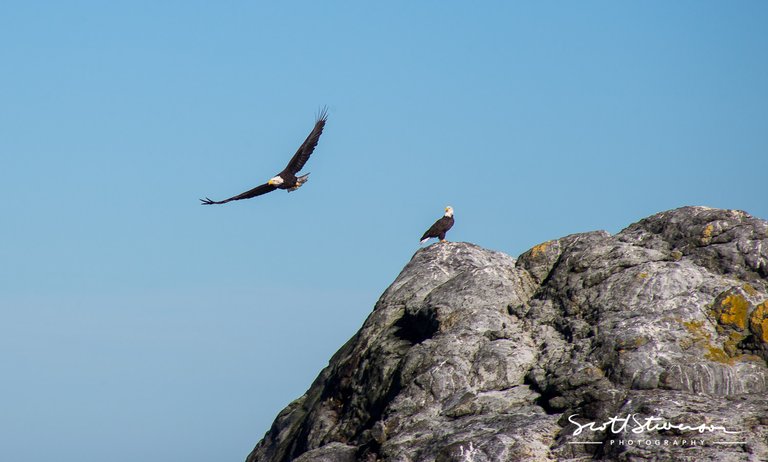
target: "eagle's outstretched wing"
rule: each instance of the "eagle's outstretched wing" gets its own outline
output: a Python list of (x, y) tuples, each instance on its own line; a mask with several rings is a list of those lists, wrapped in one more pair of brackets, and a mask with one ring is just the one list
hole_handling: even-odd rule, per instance
[(278, 187), (265, 183), (250, 190), (224, 200), (220, 201), (214, 201), (206, 197), (205, 199), (200, 199), (203, 205), (223, 204), (231, 201), (251, 198), (265, 194), (274, 191)]
[(317, 145), (327, 119), (327, 107), (323, 107), (319, 112), (313, 129), (306, 139), (288, 163), (284, 171), (288, 171), (295, 175), (302, 169)]

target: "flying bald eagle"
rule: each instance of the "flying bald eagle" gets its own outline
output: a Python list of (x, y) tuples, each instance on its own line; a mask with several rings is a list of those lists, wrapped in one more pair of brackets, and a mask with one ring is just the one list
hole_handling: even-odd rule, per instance
[(221, 201), (214, 201), (208, 198), (201, 199), (202, 205), (223, 204), (231, 201), (251, 198), (271, 192), (277, 189), (284, 189), (290, 192), (295, 190), (302, 186), (308, 179), (309, 174), (297, 177), (296, 175), (303, 167), (309, 158), (318, 143), (327, 119), (327, 108), (323, 107), (319, 112), (313, 129), (306, 139), (291, 159), (283, 171), (279, 173), (265, 183), (245, 192)]
[(423, 243), (432, 238), (438, 238), (440, 242), (445, 241), (445, 237), (448, 230), (450, 230), (454, 223), (453, 213), (454, 213), (452, 206), (446, 206), (444, 216), (437, 220), (423, 235), (420, 242)]

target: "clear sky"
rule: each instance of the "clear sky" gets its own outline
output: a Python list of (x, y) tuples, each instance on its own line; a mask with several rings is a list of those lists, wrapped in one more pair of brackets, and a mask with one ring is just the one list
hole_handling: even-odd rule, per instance
[[(572, 233), (603, 229), (613, 233), (652, 213), (690, 204), (739, 209), (768, 219), (768, 3), (763, 1), (589, 2), (269, 2), (137, 1), (3, 2), (0, 7), (0, 458), (9, 461), (114, 462), (175, 460), (189, 462), (243, 460), (283, 407), (302, 394), (330, 357), (359, 328), (378, 297), (417, 249), (420, 234), (452, 204), (457, 222), (448, 237), (517, 255), (535, 244)], [(222, 199), (260, 184), (281, 170), (309, 131), (322, 104), (330, 109), (325, 132), (306, 168), (312, 179), (300, 190), (217, 206), (200, 207), (198, 197)]]

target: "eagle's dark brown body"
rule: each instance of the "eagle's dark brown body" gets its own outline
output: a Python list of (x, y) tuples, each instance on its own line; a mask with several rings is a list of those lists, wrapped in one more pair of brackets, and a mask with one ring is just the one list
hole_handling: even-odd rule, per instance
[(435, 222), (423, 235), (421, 239), (422, 243), (431, 238), (437, 238), (441, 241), (445, 241), (446, 234), (452, 227), (454, 224), (453, 209), (450, 207), (446, 207), (446, 214)]

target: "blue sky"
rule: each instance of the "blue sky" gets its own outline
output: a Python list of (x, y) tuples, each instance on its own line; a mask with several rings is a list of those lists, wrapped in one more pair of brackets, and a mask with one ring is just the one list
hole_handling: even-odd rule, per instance
[[(764, 2), (449, 2), (28, 2), (4, 2), (0, 8), (0, 319), (0, 460), (68, 461), (242, 460), (269, 427), (277, 412), (304, 392), (333, 353), (358, 329), (378, 297), (418, 248), (418, 238), (449, 203), (456, 209), (456, 225), (448, 237), (517, 255), (536, 243), (572, 233), (601, 229), (615, 232), (647, 215), (688, 204), (740, 209), (768, 219), (768, 5)], [(253, 187), (280, 171), (311, 128), (314, 115), (323, 104), (330, 108), (327, 128), (305, 170), (313, 176), (297, 193), (276, 192), (261, 198), (201, 208), (198, 197), (225, 198)]]

